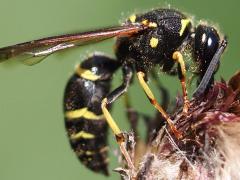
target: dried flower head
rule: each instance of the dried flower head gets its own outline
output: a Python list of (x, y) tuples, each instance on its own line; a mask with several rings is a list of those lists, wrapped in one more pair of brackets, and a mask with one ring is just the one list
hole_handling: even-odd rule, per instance
[[(168, 179), (240, 179), (240, 114), (240, 72), (238, 72), (227, 83), (223, 81), (217, 83), (207, 92), (200, 98), (191, 100), (189, 110), (187, 114), (182, 113), (181, 107), (177, 107), (173, 116), (174, 121), (177, 127), (184, 135), (182, 139), (177, 139), (165, 125), (157, 132), (155, 137), (146, 144), (144, 155), (139, 156), (138, 150), (142, 143), (137, 142), (135, 150), (133, 150), (134, 140), (129, 141), (130, 145), (128, 149), (135, 152), (135, 154), (131, 152), (133, 160), (137, 162), (135, 170), (130, 169), (118, 168), (117, 171), (121, 174), (124, 179), (139, 179), (143, 180)], [(130, 140), (133, 135), (129, 134)], [(158, 117), (159, 122), (161, 117)]]

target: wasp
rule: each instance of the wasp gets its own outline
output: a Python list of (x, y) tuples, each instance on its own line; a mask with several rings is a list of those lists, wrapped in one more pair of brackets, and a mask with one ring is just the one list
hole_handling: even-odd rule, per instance
[[(64, 100), (65, 122), (71, 145), (82, 162), (89, 168), (97, 172), (107, 174), (106, 152), (106, 134), (107, 130), (106, 123), (110, 126), (115, 136), (120, 149), (126, 160), (129, 167), (134, 168), (133, 163), (125, 147), (125, 138), (123, 133), (112, 116), (109, 110), (109, 106), (128, 90), (134, 74), (136, 74), (142, 88), (150, 102), (161, 114), (166, 121), (170, 129), (177, 139), (181, 139), (185, 133), (178, 130), (169, 116), (157, 101), (153, 93), (147, 84), (148, 72), (151, 72), (156, 65), (159, 65), (159, 70), (170, 74), (175, 71), (178, 75), (182, 90), (183, 96), (183, 112), (188, 113), (189, 103), (186, 85), (186, 72), (188, 67), (184, 58), (184, 51), (189, 50), (192, 57), (192, 61), (197, 68), (196, 73), (200, 79), (199, 84), (194, 94), (195, 99), (201, 96), (213, 82), (213, 76), (219, 64), (221, 55), (222, 55), (227, 45), (226, 37), (221, 36), (217, 29), (212, 26), (203, 23), (193, 26), (192, 20), (181, 12), (174, 9), (156, 9), (145, 13), (131, 15), (123, 25), (90, 31), (44, 38), (14, 45), (6, 47), (0, 48), (0, 61), (4, 61), (8, 59), (15, 58), (21, 59), (27, 64), (32, 65), (41, 61), (53, 53), (67, 49), (101, 41), (117, 36), (115, 47), (116, 60), (103, 55), (95, 55), (83, 61), (77, 68), (74, 74), (70, 79), (66, 87)], [(123, 80), (121, 85), (110, 92), (111, 75), (119, 68), (122, 68)]]

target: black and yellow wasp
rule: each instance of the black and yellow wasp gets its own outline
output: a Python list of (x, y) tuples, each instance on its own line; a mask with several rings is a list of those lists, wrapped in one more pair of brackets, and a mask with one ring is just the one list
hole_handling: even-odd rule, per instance
[[(134, 74), (136, 72), (139, 82), (152, 105), (159, 111), (166, 121), (173, 134), (180, 140), (185, 132), (180, 132), (175, 126), (170, 117), (158, 103), (146, 82), (147, 80), (147, 73), (153, 69), (157, 64), (161, 70), (167, 73), (174, 71), (177, 72), (181, 85), (183, 94), (183, 112), (187, 112), (189, 107), (189, 103), (186, 86), (186, 76), (187, 66), (183, 56), (186, 49), (192, 54), (193, 62), (197, 68), (196, 74), (200, 77), (200, 83), (194, 94), (195, 98), (199, 98), (211, 84), (213, 81), (213, 76), (219, 63), (220, 58), (227, 44), (225, 37), (221, 37), (219, 32), (213, 27), (205, 24), (200, 24), (194, 27), (192, 21), (182, 13), (173, 9), (157, 9), (145, 13), (130, 16), (126, 22), (119, 26), (107, 28), (75, 34), (70, 34), (45, 38), (2, 48), (0, 50), (0, 61), (4, 61), (8, 59), (16, 57), (23, 60), (31, 65), (39, 62), (49, 55), (62, 50), (97, 42), (113, 37), (117, 37), (115, 48), (116, 60), (103, 55), (96, 54), (83, 61), (76, 69), (75, 73), (70, 79), (66, 87), (64, 99), (65, 123), (71, 145), (82, 163), (94, 171), (108, 174), (106, 157), (107, 155), (107, 145), (106, 136), (108, 124), (115, 135), (121, 151), (125, 158), (129, 167), (134, 167), (132, 161), (126, 149), (124, 135), (110, 114), (108, 106), (126, 92), (130, 84)], [(111, 76), (118, 68), (122, 68), (123, 80), (122, 84), (111, 92), (110, 91)]]

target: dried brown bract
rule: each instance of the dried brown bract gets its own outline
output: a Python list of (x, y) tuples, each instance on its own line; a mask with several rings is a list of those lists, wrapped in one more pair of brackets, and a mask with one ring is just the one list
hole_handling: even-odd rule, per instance
[[(187, 114), (183, 114), (181, 108), (177, 108), (172, 118), (175, 122), (178, 129), (183, 132), (183, 139), (176, 139), (175, 137), (167, 127), (161, 127), (155, 138), (146, 145), (146, 152), (141, 156), (135, 154), (133, 158), (135, 162), (141, 162), (136, 164), (135, 175), (132, 174), (133, 170), (129, 169), (122, 169), (124, 172), (124, 179), (154, 180), (165, 179), (220, 179), (240, 179), (240, 114), (240, 72), (238, 72), (227, 83), (223, 81), (215, 84), (203, 97), (196, 99), (192, 99), (190, 103), (190, 108)], [(138, 149), (138, 141), (135, 149)]]

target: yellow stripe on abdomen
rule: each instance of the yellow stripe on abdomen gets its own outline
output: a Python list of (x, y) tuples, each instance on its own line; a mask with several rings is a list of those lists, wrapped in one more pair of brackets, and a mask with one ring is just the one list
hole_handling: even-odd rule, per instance
[(86, 114), (87, 108), (83, 108), (79, 109), (70, 111), (68, 111), (65, 113), (65, 117), (69, 119), (73, 119), (82, 117), (84, 114), (85, 112)]
[(91, 71), (87, 69), (82, 68), (80, 65), (79, 65), (76, 70), (76, 74), (78, 74), (78, 76), (88, 80), (95, 81), (99, 79), (100, 79), (101, 76), (99, 76), (95, 74)]
[(76, 110), (68, 111), (65, 113), (65, 117), (69, 120), (75, 119), (78, 118), (85, 118), (89, 120), (100, 120), (104, 118), (104, 116), (102, 115), (97, 115), (94, 113), (90, 111), (85, 107), (85, 108), (78, 109)]
[(95, 137), (95, 135), (91, 133), (88, 133), (84, 131), (81, 131), (76, 134), (72, 134), (70, 137), (71, 140), (84, 139), (94, 139)]

